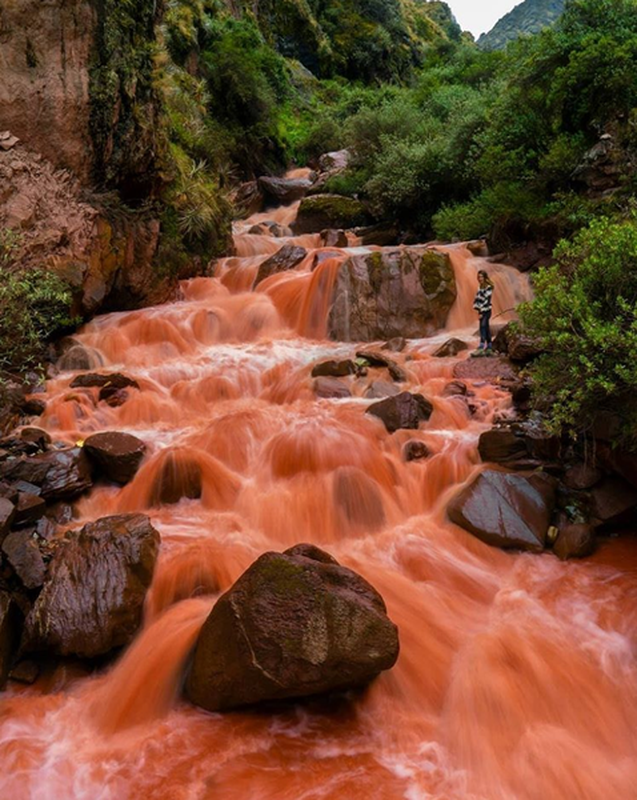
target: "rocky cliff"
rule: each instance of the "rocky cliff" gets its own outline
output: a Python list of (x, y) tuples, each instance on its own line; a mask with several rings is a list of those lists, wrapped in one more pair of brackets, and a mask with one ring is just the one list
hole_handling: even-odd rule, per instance
[(486, 50), (492, 50), (503, 49), (510, 42), (521, 36), (534, 34), (546, 27), (553, 25), (564, 11), (565, 0), (525, 0), (497, 22), (493, 29), (478, 39), (478, 46)]

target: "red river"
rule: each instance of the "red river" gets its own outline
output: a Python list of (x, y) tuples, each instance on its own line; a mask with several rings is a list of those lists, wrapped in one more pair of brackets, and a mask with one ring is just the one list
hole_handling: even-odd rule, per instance
[[(477, 270), (486, 266), (496, 282), (495, 314), (529, 296), (525, 279), (509, 267), (487, 264), (460, 245), (448, 246), (460, 291), (445, 332), (412, 342), (396, 358), (408, 372), (410, 388), (433, 401), (435, 412), (421, 430), (387, 434), (380, 421), (365, 414), (365, 387), (380, 371), (352, 380), (352, 399), (315, 399), (310, 370), (318, 360), (352, 357), (357, 345), (325, 340), (328, 306), (336, 271), (347, 250), (311, 271), (319, 237), (282, 240), (246, 233), (260, 219), (293, 220), (295, 206), (238, 223), (235, 234), (237, 256), (220, 261), (214, 277), (183, 282), (179, 300), (165, 306), (103, 316), (86, 325), (77, 337), (95, 352), (96, 364), (134, 376), (142, 388), (118, 409), (97, 403), (91, 390), (70, 391), (71, 372), (47, 383), (48, 408), (42, 424), (59, 439), (72, 442), (102, 430), (129, 431), (147, 442), (150, 451), (133, 482), (124, 488), (102, 485), (76, 504), (77, 524), (112, 513), (145, 510), (162, 536), (161, 553), (146, 604), (143, 630), (117, 663), (92, 674), (72, 663), (49, 669), (31, 689), (12, 684), (0, 697), (0, 798), (19, 800), (431, 800), (631, 800), (637, 793), (637, 539), (606, 541), (591, 560), (561, 563), (552, 555), (510, 554), (487, 546), (445, 520), (445, 506), (454, 493), (481, 468), (476, 448), (478, 435), (510, 407), (509, 395), (491, 385), (474, 385), (477, 412), (472, 418), (458, 399), (441, 395), (457, 360), (433, 358), (431, 354), (452, 332), (475, 345), (476, 317), (471, 309)], [(351, 703), (314, 701), (281, 711), (210, 714), (191, 706), (181, 697), (181, 682), (197, 634), (215, 601), (261, 553), (301, 542), (314, 542), (366, 577), (381, 593), (400, 632), (401, 652), (397, 665)], [(161, 507), (153, 506), (154, 487), (160, 473), (180, 482), (195, 468), (203, 475), (202, 498)], [(258, 265), (288, 240), (304, 245), (310, 254), (295, 270), (268, 278), (252, 291)], [(425, 461), (404, 463), (400, 447), (412, 437), (424, 441), (434, 455)], [(336, 486), (350, 487), (345, 503)]]

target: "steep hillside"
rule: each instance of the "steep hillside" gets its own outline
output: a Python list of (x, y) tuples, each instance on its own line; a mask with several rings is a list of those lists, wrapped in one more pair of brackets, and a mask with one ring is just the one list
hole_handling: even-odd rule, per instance
[(494, 50), (503, 49), (510, 42), (523, 35), (531, 35), (555, 23), (564, 10), (566, 0), (525, 0), (497, 22), (493, 29), (478, 39), (478, 46), (486, 50)]

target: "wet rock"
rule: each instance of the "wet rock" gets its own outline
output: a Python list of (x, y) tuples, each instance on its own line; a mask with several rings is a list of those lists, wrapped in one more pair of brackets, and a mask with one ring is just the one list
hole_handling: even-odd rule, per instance
[(380, 380), (375, 380), (370, 383), (365, 392), (364, 396), (368, 399), (380, 399), (395, 396), (399, 394), (401, 390), (392, 382)]
[(201, 498), (203, 488), (201, 467), (196, 461), (177, 453), (170, 453), (163, 462), (160, 470), (155, 478), (150, 496), (150, 505), (154, 507), (167, 504), (171, 505), (179, 502), (183, 499), (197, 499)]
[(79, 495), (92, 485), (90, 465), (86, 456), (82, 449), (77, 447), (63, 450), (53, 450), (46, 453), (30, 457), (22, 457), (0, 463), (0, 477), (13, 481), (23, 480), (34, 483), (41, 488), (41, 493), (45, 500), (70, 499)]
[(345, 377), (356, 373), (356, 366), (352, 360), (344, 360), (340, 361), (330, 360), (315, 365), (311, 373), (312, 377)]
[(598, 441), (596, 445), (597, 462), (605, 469), (622, 477), (637, 489), (637, 453), (616, 449), (606, 442)]
[(468, 350), (468, 345), (463, 341), (456, 338), (452, 338), (448, 340), (439, 348), (433, 353), (433, 356), (439, 358), (455, 357), (458, 353)]
[(347, 526), (357, 526), (368, 533), (378, 530), (385, 522), (385, 514), (382, 500), (377, 483), (360, 469), (353, 467), (340, 467), (334, 474), (333, 492), (335, 506), (341, 513)]
[(25, 427), (20, 432), (20, 439), (25, 442), (34, 446), (36, 450), (45, 451), (52, 442), (51, 436), (43, 429), (35, 427)]
[(293, 269), (307, 256), (307, 251), (305, 248), (291, 244), (286, 244), (276, 253), (265, 261), (260, 265), (254, 285), (257, 285), (267, 278), (274, 274)]
[(497, 384), (508, 381), (513, 381), (517, 380), (517, 373), (513, 365), (508, 358), (501, 356), (492, 356), (494, 357), (471, 358), (461, 361), (455, 364), (453, 372), (453, 377), (462, 380), (486, 381)]
[(258, 184), (259, 188), (263, 194), (267, 205), (287, 205), (299, 200), (305, 196), (312, 185), (312, 181), (305, 179), (300, 179), (280, 178), (263, 176), (258, 179)]
[(8, 498), (4, 497), (0, 497), (0, 543), (10, 530), (16, 515), (16, 509), (14, 503)]
[(330, 338), (340, 341), (354, 341), (367, 342), (390, 339), (395, 337), (418, 338), (430, 335), (444, 326), (450, 309), (456, 297), (456, 283), (448, 254), (416, 247), (412, 248), (387, 248), (371, 253), (351, 256), (340, 265), (334, 289), (333, 301), (328, 320), (328, 333)]
[(42, 497), (36, 494), (25, 492), (19, 492), (15, 511), (14, 526), (18, 527), (25, 525), (29, 525), (38, 521), (44, 514), (46, 510), (46, 502)]
[(385, 343), (381, 346), (381, 350), (386, 350), (392, 352), (402, 352), (405, 348), (407, 343), (404, 337), (399, 336), (391, 339)]
[(304, 545), (282, 553), (267, 553), (260, 557), (218, 601), (205, 623), (196, 645), (192, 666), (186, 681), (186, 694), (192, 702), (211, 711), (230, 709), (266, 701), (309, 696), (363, 686), (394, 665), (398, 655), (398, 637), (396, 627), (387, 616), (383, 600), (373, 587), (353, 571), (339, 565), (328, 555), (311, 546)]
[(430, 456), (430, 450), (424, 442), (416, 440), (409, 440), (403, 447), (403, 459), (407, 462), (425, 459)]
[(546, 476), (538, 474), (526, 476), (489, 470), (485, 470), (473, 482), (458, 493), (449, 504), (447, 511), (450, 520), (488, 544), (504, 548), (514, 548), (536, 552), (543, 550), (552, 512), (555, 505), (555, 483)]
[(494, 338), (493, 346), (495, 350), (506, 355), (513, 361), (520, 364), (527, 364), (543, 353), (544, 351), (537, 339), (525, 335), (517, 322), (507, 324), (498, 330)]
[(370, 405), (366, 412), (381, 419), (388, 432), (392, 433), (400, 429), (417, 429), (420, 423), (428, 420), (433, 412), (433, 405), (420, 394), (412, 394), (408, 392), (403, 392), (393, 397), (390, 397), (377, 403)]
[(76, 376), (70, 384), (70, 388), (108, 388), (121, 389), (129, 387), (139, 389), (139, 385), (137, 381), (121, 373), (89, 373)]
[(296, 220), (292, 225), (292, 229), (295, 234), (318, 233), (326, 229), (349, 229), (366, 223), (368, 215), (364, 205), (359, 201), (351, 198), (333, 194), (318, 194), (302, 199)]
[(371, 246), (386, 247), (393, 246), (399, 243), (399, 230), (393, 225), (383, 223), (379, 224), (360, 228), (354, 228), (353, 233), (360, 239), (360, 246), (367, 247)]
[(46, 411), (47, 405), (44, 400), (37, 398), (31, 398), (24, 401), (22, 405), (22, 411), (25, 416), (41, 416)]
[(84, 442), (84, 449), (91, 462), (100, 474), (109, 480), (123, 485), (129, 482), (135, 475), (146, 449), (145, 443), (136, 437), (126, 433), (116, 432), (105, 432), (92, 435)]
[(592, 464), (580, 463), (568, 469), (564, 475), (563, 482), (567, 488), (575, 490), (587, 490), (593, 487), (603, 478), (603, 472)]
[(34, 538), (32, 529), (13, 531), (5, 538), (2, 544), (2, 552), (21, 581), (25, 588), (30, 590), (39, 588), (43, 585), (46, 569), (42, 555)]
[(369, 350), (359, 350), (355, 353), (357, 358), (366, 361), (369, 366), (374, 367), (387, 368), (392, 379), (397, 382), (407, 382), (407, 375), (403, 368), (398, 365), (395, 361), (385, 355), (381, 352)]
[(516, 435), (510, 428), (495, 428), (481, 434), (478, 446), (478, 452), (483, 462), (503, 464), (509, 466), (518, 462), (526, 462), (528, 458), (527, 448), (523, 437)]
[(57, 368), (61, 371), (70, 371), (89, 370), (103, 365), (103, 359), (101, 355), (97, 350), (81, 345), (77, 345), (72, 347), (62, 355), (56, 364)]
[(325, 230), (320, 233), (322, 247), (347, 248), (349, 243), (345, 231), (341, 230)]
[(9, 679), (16, 682), (27, 685), (33, 685), (37, 680), (40, 674), (40, 668), (36, 662), (29, 660), (22, 660), (12, 668), (9, 674)]
[(351, 392), (348, 386), (337, 378), (329, 377), (319, 377), (314, 380), (314, 391), (317, 397), (327, 399), (339, 399), (351, 397)]
[(144, 599), (151, 582), (161, 537), (142, 513), (107, 517), (86, 525), (77, 533), (71, 533), (54, 551), (43, 588), (26, 620), (23, 647), (25, 652), (44, 651), (57, 654), (94, 658), (131, 642), (141, 623)]
[(616, 529), (628, 525), (632, 526), (635, 521), (637, 506), (637, 489), (629, 483), (621, 478), (614, 476), (609, 476), (591, 490), (592, 506), (591, 510), (594, 517), (607, 529)]
[(554, 553), (563, 561), (572, 558), (583, 558), (592, 554), (595, 549), (595, 531), (593, 526), (588, 524), (569, 524), (560, 528), (558, 536), (553, 546)]
[(0, 689), (4, 688), (9, 674), (10, 669), (16, 655), (20, 639), (22, 616), (17, 605), (8, 593), (0, 590)]
[(467, 386), (464, 382), (455, 380), (448, 383), (443, 389), (442, 396), (446, 397), (461, 396), (467, 396), (468, 392)]

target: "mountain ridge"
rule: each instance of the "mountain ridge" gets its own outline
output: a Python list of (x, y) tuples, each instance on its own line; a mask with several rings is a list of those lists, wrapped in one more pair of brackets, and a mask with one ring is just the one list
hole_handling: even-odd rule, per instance
[(504, 49), (508, 44), (521, 36), (534, 34), (556, 22), (564, 11), (565, 0), (524, 0), (501, 18), (491, 30), (478, 38), (477, 45), (483, 50), (495, 50)]

